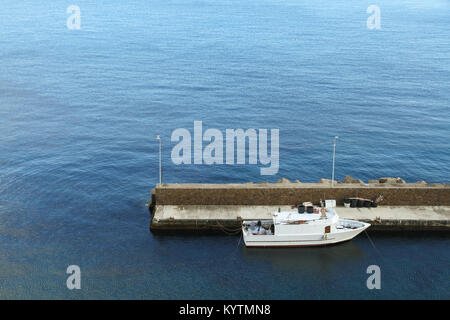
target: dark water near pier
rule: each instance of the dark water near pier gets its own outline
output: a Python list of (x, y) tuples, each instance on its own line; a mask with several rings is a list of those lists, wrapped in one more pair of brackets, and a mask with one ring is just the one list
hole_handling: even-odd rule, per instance
[[(450, 237), (443, 235), (415, 234), (370, 234), (382, 258), (363, 234), (349, 243), (327, 248), (250, 250), (237, 245), (239, 237), (221, 236), (152, 235), (148, 230), (150, 217), (146, 208), (150, 189), (158, 182), (158, 148), (155, 138), (159, 133), (163, 140), (164, 182), (224, 182), (275, 181), (283, 177), (309, 182), (331, 176), (331, 140), (339, 134), (336, 162), (336, 178), (341, 179), (348, 175), (365, 180), (385, 176), (401, 176), (407, 181), (449, 182), (450, 82), (450, 1), (440, 0), (377, 1), (381, 9), (381, 30), (366, 29), (367, 8), (371, 3), (364, 1), (143, 1), (76, 1), (82, 12), (81, 31), (66, 29), (68, 3), (60, 1), (3, 1), (0, 8), (0, 298), (286, 298), (290, 299), (315, 298), (449, 298)], [(193, 120), (202, 120), (205, 128), (280, 128), (280, 173), (264, 178), (256, 165), (174, 165), (170, 158), (170, 135), (176, 127), (192, 130)], [(82, 271), (82, 290), (70, 291), (65, 287), (67, 265), (78, 264)], [(366, 268), (373, 263), (382, 267), (382, 290), (366, 289)]]

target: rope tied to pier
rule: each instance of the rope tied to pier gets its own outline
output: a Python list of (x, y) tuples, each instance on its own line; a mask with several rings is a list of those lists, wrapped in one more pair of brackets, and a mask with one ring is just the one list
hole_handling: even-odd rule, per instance
[(374, 243), (370, 237), (367, 231), (365, 229), (364, 231), (368, 239), (372, 246), (375, 250), (381, 259), (383, 259), (383, 257), (380, 252), (376, 247)]
[(227, 234), (232, 235), (236, 235), (240, 233), (242, 229), (242, 225), (241, 225), (237, 227), (233, 227), (235, 228), (228, 226), (228, 227), (223, 225), (218, 221), (216, 221), (216, 227), (217, 225), (220, 229), (222, 231)]
[(243, 233), (241, 233), (238, 243), (236, 247), (236, 249), (239, 247), (241, 240), (243, 236)]

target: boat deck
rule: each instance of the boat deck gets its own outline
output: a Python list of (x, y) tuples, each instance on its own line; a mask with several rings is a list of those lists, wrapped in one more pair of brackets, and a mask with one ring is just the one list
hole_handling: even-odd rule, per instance
[[(273, 213), (274, 221), (276, 223), (289, 223), (297, 221), (305, 221), (305, 222), (318, 220), (321, 219), (321, 213), (306, 213), (306, 212), (301, 214), (295, 211), (284, 211), (280, 212), (277, 212)], [(336, 214), (335, 210), (333, 209), (327, 209), (326, 215), (326, 219), (332, 219)]]

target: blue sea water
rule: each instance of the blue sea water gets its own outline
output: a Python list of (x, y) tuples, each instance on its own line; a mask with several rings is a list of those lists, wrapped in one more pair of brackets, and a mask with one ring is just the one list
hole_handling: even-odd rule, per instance
[[(0, 299), (47, 298), (104, 298), (141, 299), (182, 298), (291, 299), (360, 298), (364, 299), (401, 298), (449, 299), (450, 240), (447, 235), (370, 234), (381, 257), (363, 234), (349, 243), (327, 248), (249, 250), (243, 247), (238, 237), (194, 235), (152, 235), (148, 229), (150, 219), (146, 206), (151, 188), (158, 182), (158, 134), (163, 138), (164, 182), (222, 182), (275, 181), (283, 177), (309, 182), (331, 177), (332, 138), (337, 134), (336, 177), (340, 180), (347, 175), (364, 180), (387, 176), (403, 177), (406, 181), (450, 182), (450, 109), (450, 2), (446, 0), (383, 0), (375, 2), (381, 9), (381, 30), (369, 30), (366, 26), (368, 1), (221, 0), (125, 1), (25, 1), (1, 0), (0, 19)], [(201, 120), (205, 129), (280, 128), (280, 170), (276, 176), (261, 176), (257, 165), (176, 165), (171, 162), (171, 133), (178, 128), (193, 130), (193, 121)], [(66, 289), (66, 267), (73, 264), (82, 267), (82, 290)], [(368, 290), (366, 268), (373, 263), (382, 267), (382, 290)], [(81, 8), (81, 30), (68, 30), (66, 8), (73, 3)]]

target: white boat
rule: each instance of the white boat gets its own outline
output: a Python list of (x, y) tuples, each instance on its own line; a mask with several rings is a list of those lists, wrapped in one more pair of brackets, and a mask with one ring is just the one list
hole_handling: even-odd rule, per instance
[(350, 240), (369, 227), (371, 224), (352, 220), (340, 219), (334, 207), (329, 208), (315, 208), (313, 213), (299, 213), (296, 211), (274, 212), (272, 220), (264, 220), (244, 221), (242, 225), (243, 239), (247, 247), (292, 247), (317, 246), (334, 244)]

